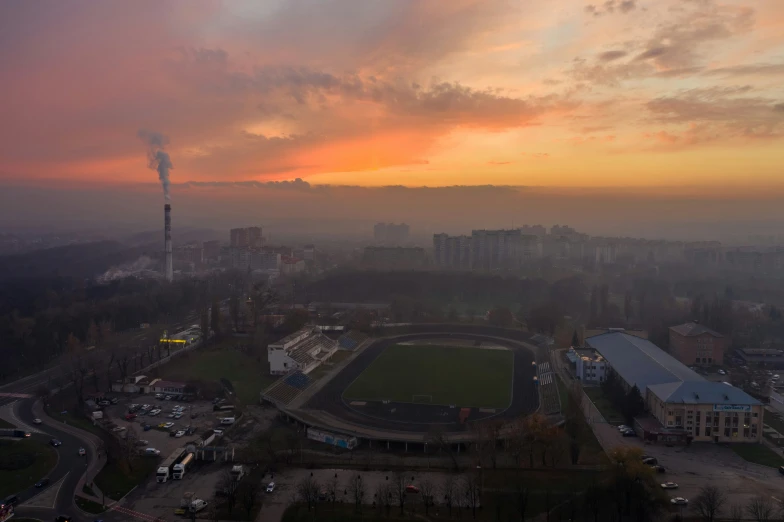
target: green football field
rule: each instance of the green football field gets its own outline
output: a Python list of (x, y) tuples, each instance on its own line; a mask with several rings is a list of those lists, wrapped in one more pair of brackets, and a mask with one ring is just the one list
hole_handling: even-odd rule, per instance
[(394, 345), (385, 349), (342, 394), (348, 400), (382, 401), (427, 403), (463, 407), (480, 407), (502, 409), (508, 407), (511, 401), (514, 356), (512, 351), (482, 349), (478, 348), (428, 345)]

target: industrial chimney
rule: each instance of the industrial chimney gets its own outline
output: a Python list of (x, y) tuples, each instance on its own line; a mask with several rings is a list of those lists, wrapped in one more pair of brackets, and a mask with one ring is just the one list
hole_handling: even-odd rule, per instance
[(171, 230), (171, 205), (166, 203), (164, 208), (165, 216), (165, 260), (164, 275), (167, 281), (173, 281), (173, 268), (172, 253)]

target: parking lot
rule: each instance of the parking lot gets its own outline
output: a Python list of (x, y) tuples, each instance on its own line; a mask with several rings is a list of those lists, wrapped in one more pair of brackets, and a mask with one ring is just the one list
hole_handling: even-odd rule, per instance
[[(235, 415), (230, 411), (213, 411), (213, 402), (204, 400), (194, 400), (187, 402), (158, 398), (152, 393), (125, 398), (116, 404), (105, 407), (104, 414), (120, 429), (133, 430), (137, 439), (147, 441), (143, 446), (159, 449), (162, 457), (167, 455), (177, 447), (181, 447), (191, 441), (199, 441), (202, 434), (211, 429), (228, 427), (220, 425), (220, 419)], [(179, 432), (186, 432), (180, 437), (174, 437), (170, 434)], [(134, 408), (134, 413), (128, 413), (134, 403), (139, 409)], [(181, 412), (179, 418), (175, 418), (177, 410)], [(146, 405), (146, 409), (141, 408)]]

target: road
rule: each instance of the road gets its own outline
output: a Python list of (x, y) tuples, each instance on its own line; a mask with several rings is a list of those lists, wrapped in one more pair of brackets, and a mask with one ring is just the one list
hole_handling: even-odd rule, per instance
[[(82, 513), (74, 504), (74, 495), (83, 483), (82, 479), (89, 469), (89, 479), (93, 479), (102, 464), (98, 457), (98, 451), (93, 436), (75, 428), (65, 426), (45, 416), (36, 397), (38, 390), (43, 387), (48, 389), (57, 378), (64, 377), (61, 367), (54, 367), (7, 384), (0, 386), (0, 409), (5, 409), (7, 419), (18, 427), (33, 433), (33, 437), (47, 443), (53, 437), (64, 443), (57, 448), (59, 459), (55, 469), (49, 473), (50, 485), (42, 491), (33, 487), (17, 493), (21, 504), (15, 509), (17, 517), (34, 518), (42, 520), (53, 520), (57, 515), (64, 514), (70, 515), (78, 522), (85, 522), (96, 518)], [(171, 328), (175, 331), (181, 331), (193, 323), (193, 318), (187, 318)], [(118, 513), (108, 512), (100, 516), (107, 521), (127, 519)], [(149, 331), (143, 331), (132, 338), (142, 343)], [(86, 456), (82, 457), (78, 455), (79, 448), (85, 448)], [(33, 422), (35, 418), (42, 418), (43, 424), (37, 425)], [(43, 498), (47, 499), (46, 507), (38, 505)], [(30, 499), (35, 506), (31, 506)], [(53, 497), (49, 503), (49, 497)]]

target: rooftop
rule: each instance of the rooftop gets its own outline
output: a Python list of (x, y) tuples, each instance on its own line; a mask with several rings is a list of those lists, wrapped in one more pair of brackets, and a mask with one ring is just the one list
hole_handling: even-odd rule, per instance
[(670, 330), (684, 336), (697, 336), (703, 334), (707, 334), (719, 338), (725, 337), (723, 335), (697, 322), (692, 322), (670, 327)]
[(585, 339), (585, 344), (599, 352), (618, 374), (629, 383), (638, 387), (643, 393), (647, 387), (659, 384), (688, 381), (704, 381), (702, 377), (681, 363), (649, 341), (623, 332), (609, 332)]
[(649, 386), (649, 391), (659, 397), (662, 401), (670, 403), (699, 404), (711, 403), (717, 405), (759, 405), (758, 401), (740, 389), (736, 387), (717, 382), (705, 381), (688, 381), (653, 385)]

